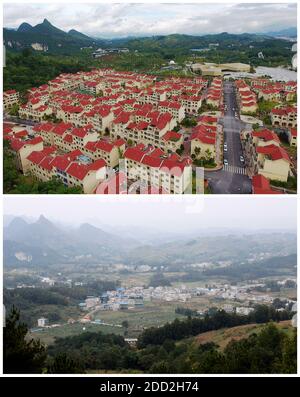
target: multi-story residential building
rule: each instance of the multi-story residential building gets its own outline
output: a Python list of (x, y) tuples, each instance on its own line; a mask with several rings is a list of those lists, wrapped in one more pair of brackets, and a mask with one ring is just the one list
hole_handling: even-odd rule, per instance
[(93, 161), (78, 150), (62, 155), (54, 155), (54, 154), (51, 148), (46, 148), (46, 150), (41, 153), (35, 152), (28, 156), (27, 160), (29, 164), (29, 170), (33, 176), (42, 181), (47, 181), (54, 177), (60, 179), (63, 184), (68, 187), (73, 187), (78, 186), (82, 189), (84, 193), (89, 194), (94, 193), (99, 183), (106, 178), (106, 164), (104, 160), (100, 159)]
[(102, 88), (103, 88), (103, 83), (102, 85), (101, 81), (82, 81), (80, 84), (80, 89), (89, 93), (96, 96), (97, 95), (100, 93)]
[(88, 156), (94, 160), (100, 159), (104, 159), (106, 163), (109, 167), (114, 167), (118, 166), (120, 157), (125, 151), (125, 141), (121, 139), (114, 142), (109, 142), (104, 140), (100, 140), (93, 142), (89, 142), (84, 146), (83, 152)]
[(198, 110), (201, 108), (202, 100), (200, 96), (191, 95), (181, 95), (177, 97), (173, 97), (172, 99), (177, 100), (185, 110), (185, 113), (193, 115), (197, 115), (198, 114)]
[(285, 128), (293, 128), (297, 127), (297, 109), (293, 107), (283, 107), (281, 108), (275, 108), (271, 110), (271, 115), (270, 113), (271, 121), (273, 126), (277, 126)]
[(267, 178), (273, 180), (277, 180), (285, 182), (287, 181), (288, 177), (291, 173), (290, 164), (290, 159), (286, 151), (281, 147), (272, 144), (265, 146), (258, 146), (256, 149), (257, 155), (257, 161), (258, 173), (263, 175)]
[(210, 130), (204, 125), (199, 125), (194, 128), (191, 137), (191, 154), (195, 156), (195, 158), (204, 158), (208, 160), (212, 158), (212, 159), (216, 159), (216, 132)]
[(260, 99), (262, 98), (263, 100), (276, 102), (280, 102), (281, 100), (282, 94), (281, 96), (281, 91), (280, 89), (270, 88), (264, 88), (258, 92), (258, 98)]
[(289, 142), (291, 146), (297, 146), (297, 128), (290, 128), (288, 131), (288, 136)]
[(241, 113), (254, 113), (258, 110), (257, 100), (255, 92), (252, 91), (248, 85), (244, 80), (238, 80), (234, 83), (236, 84), (237, 92), (237, 97), (238, 103), (240, 110)]
[(181, 157), (175, 153), (167, 155), (160, 149), (140, 144), (138, 145), (127, 149), (124, 154), (126, 175), (128, 179), (137, 180), (146, 185), (153, 186), (158, 189), (162, 189), (169, 194), (183, 194), (191, 185), (191, 159), (188, 157)]
[(52, 146), (49, 146), (40, 151), (35, 151), (30, 154), (27, 158), (29, 162), (29, 173), (40, 181), (45, 182), (51, 180), (55, 175), (54, 168), (51, 164), (54, 159), (54, 156), (56, 152), (56, 147)]
[(31, 153), (35, 151), (39, 151), (43, 150), (43, 139), (40, 137), (36, 137), (32, 139), (27, 139), (23, 140), (12, 136), (9, 140), (11, 150), (15, 153), (16, 168), (24, 174), (28, 174), (30, 163), (29, 165), (28, 157)]
[(178, 150), (180, 150), (184, 142), (183, 136), (181, 133), (173, 131), (169, 131), (164, 135), (163, 135), (160, 141), (160, 147), (166, 152), (175, 152)]
[(109, 131), (111, 127), (111, 124), (114, 118), (114, 115), (112, 110), (110, 106), (104, 105), (103, 106), (95, 107), (91, 110), (83, 115), (84, 125), (91, 124), (95, 130), (103, 135), (107, 130)]
[(261, 174), (267, 177), (265, 178), (283, 181), (287, 181), (288, 176), (291, 174), (289, 157), (286, 151), (280, 145), (280, 141), (278, 137), (274, 132), (267, 129), (256, 131), (243, 131), (241, 134), (241, 140), (246, 159), (247, 167), (251, 175)]
[(67, 123), (70, 122), (76, 126), (80, 126), (81, 125), (81, 121), (84, 111), (83, 107), (79, 106), (68, 105), (64, 105), (56, 112), (56, 117)]
[(19, 116), (22, 118), (28, 119), (40, 122), (46, 117), (44, 116), (50, 116), (52, 113), (52, 108), (47, 105), (42, 101), (40, 97), (36, 97), (38, 98), (33, 98), (26, 104), (21, 105), (19, 109)]
[(15, 90), (8, 90), (3, 93), (3, 106), (4, 110), (7, 110), (11, 108), (14, 104), (18, 104), (19, 102), (19, 92), (18, 92)]
[[(170, 113), (175, 120), (179, 123), (184, 119), (185, 115), (185, 107), (180, 103), (176, 102), (164, 101), (165, 102), (160, 102), (158, 105), (158, 110), (163, 113)], [(201, 107), (201, 103), (200, 101), (200, 105)]]

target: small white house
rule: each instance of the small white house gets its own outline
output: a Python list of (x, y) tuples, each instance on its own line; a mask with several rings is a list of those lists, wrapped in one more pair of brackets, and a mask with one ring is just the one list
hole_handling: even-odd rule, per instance
[(44, 326), (48, 325), (48, 319), (46, 318), (42, 318), (44, 317), (38, 319), (38, 326), (41, 327), (46, 327)]

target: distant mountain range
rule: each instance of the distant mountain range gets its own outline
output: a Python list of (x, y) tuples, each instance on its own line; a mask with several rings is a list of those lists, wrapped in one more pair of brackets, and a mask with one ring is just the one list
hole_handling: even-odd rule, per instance
[(181, 48), (186, 51), (195, 48), (203, 48), (207, 46), (211, 43), (218, 43), (221, 49), (239, 43), (246, 46), (258, 44), (268, 40), (283, 36), (288, 37), (295, 37), (297, 31), (295, 27), (277, 32), (272, 32), (265, 34), (251, 34), (247, 33), (239, 34), (230, 34), (225, 32), (218, 34), (213, 34), (193, 36), (181, 34), (159, 35), (148, 37), (138, 37), (130, 36), (126, 38), (107, 39), (91, 37), (73, 29), (66, 32), (54, 26), (45, 18), (42, 23), (32, 26), (24, 21), (17, 29), (4, 28), (3, 32), (4, 42), (7, 48), (18, 50), (28, 47), (30, 47), (38, 51), (69, 54), (78, 51), (83, 47), (91, 47), (95, 49), (99, 47), (105, 48), (119, 46), (125, 46), (133, 50), (143, 50), (154, 51), (157, 49), (176, 49)]
[[(194, 238), (190, 235), (180, 235), (173, 233), (160, 239), (158, 231), (156, 244), (140, 241), (140, 232), (136, 229), (136, 234), (123, 231), (122, 236), (103, 230), (88, 223), (83, 224), (75, 228), (60, 227), (44, 217), (40, 216), (38, 220), (29, 223), (21, 217), (9, 218), (4, 221), (4, 266), (8, 268), (23, 267), (43, 267), (61, 264), (98, 264), (125, 263), (134, 265), (167, 266), (177, 266), (208, 261), (232, 260), (241, 262), (251, 254), (255, 255), (260, 252), (272, 252), (272, 255), (288, 255), (296, 251), (296, 234), (291, 232), (279, 232), (240, 234), (234, 234), (224, 230), (223, 235), (216, 233), (214, 236), (208, 228), (208, 233), (195, 233)], [(149, 239), (154, 240), (150, 233)]]
[(118, 261), (128, 251), (137, 247), (140, 243), (131, 238), (122, 238), (106, 232), (89, 224), (82, 224), (78, 228), (69, 230), (63, 229), (55, 225), (42, 215), (38, 220), (32, 223), (26, 222), (23, 218), (19, 217), (14, 218), (4, 229), (4, 262), (6, 266), (24, 266), (24, 264), (29, 266), (46, 265), (65, 263), (76, 263), (80, 260), (83, 263), (110, 263), (110, 261)]
[(31, 47), (39, 51), (60, 52), (70, 52), (81, 49), (82, 47), (97, 46), (104, 44), (103, 40), (97, 40), (73, 29), (67, 32), (64, 31), (54, 26), (45, 18), (42, 23), (32, 26), (24, 21), (17, 30), (13, 30), (4, 28), (3, 33), (4, 42), (7, 47), (13, 49), (21, 49), (27, 47)]
[(266, 33), (267, 35), (275, 37), (282, 37), (297, 38), (297, 28), (295, 27), (290, 27), (292, 28), (283, 29), (278, 31), (274, 31)]

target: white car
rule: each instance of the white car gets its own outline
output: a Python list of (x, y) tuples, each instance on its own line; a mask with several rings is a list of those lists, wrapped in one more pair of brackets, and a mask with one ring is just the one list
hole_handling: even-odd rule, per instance
[(227, 152), (227, 143), (224, 143), (224, 151)]
[(228, 165), (228, 160), (226, 159), (224, 159), (224, 165)]
[(244, 161), (245, 161), (243, 156), (241, 154), (240, 157), (240, 162), (244, 163)]

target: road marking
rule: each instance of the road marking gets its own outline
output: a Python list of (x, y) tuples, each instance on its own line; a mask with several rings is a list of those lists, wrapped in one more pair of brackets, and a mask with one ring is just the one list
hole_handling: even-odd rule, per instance
[(224, 171), (227, 172), (238, 174), (245, 175), (247, 175), (246, 170), (245, 168), (229, 165), (224, 165), (223, 168)]

